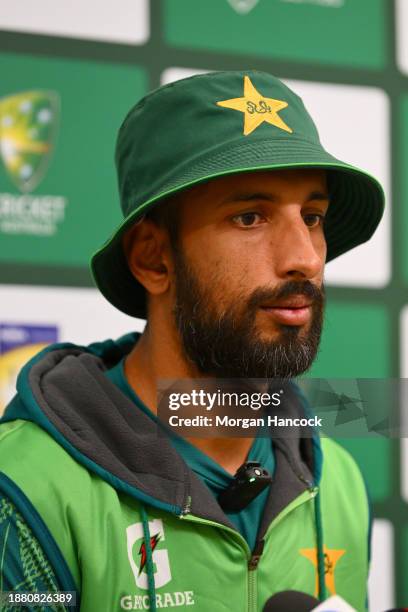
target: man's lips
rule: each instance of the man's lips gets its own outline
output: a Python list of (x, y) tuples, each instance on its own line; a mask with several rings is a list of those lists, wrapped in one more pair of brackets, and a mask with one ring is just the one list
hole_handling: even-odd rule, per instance
[(311, 317), (312, 305), (311, 300), (304, 296), (300, 295), (296, 295), (281, 300), (277, 300), (270, 304), (266, 304), (260, 307), (278, 323), (286, 325), (300, 326), (308, 323)]

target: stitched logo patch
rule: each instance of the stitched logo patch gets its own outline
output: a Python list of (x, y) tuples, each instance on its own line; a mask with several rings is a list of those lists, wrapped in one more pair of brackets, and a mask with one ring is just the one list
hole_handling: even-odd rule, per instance
[[(323, 548), (325, 571), (325, 584), (331, 595), (336, 595), (335, 580), (335, 569), (337, 564), (340, 559), (347, 551), (343, 549), (328, 549), (325, 545)], [(316, 547), (311, 549), (300, 549), (299, 553), (310, 561), (316, 569), (318, 565), (317, 552)], [(318, 592), (318, 578), (316, 574), (316, 583), (315, 596)]]
[[(146, 548), (146, 544), (144, 540), (143, 527), (142, 523), (136, 523), (129, 526), (126, 531), (128, 558), (135, 580), (137, 586), (142, 589), (148, 589), (148, 580), (146, 563), (147, 561)], [(168, 555), (168, 551), (164, 548), (158, 549), (156, 544), (165, 540), (163, 524), (160, 519), (153, 519), (149, 524), (150, 533), (156, 534), (151, 537), (152, 558), (155, 568), (155, 572), (154, 576), (156, 588), (161, 587), (171, 581), (171, 574)], [(140, 556), (139, 567), (135, 560), (134, 549), (134, 545), (138, 540), (142, 540), (137, 551)]]
[(284, 101), (266, 97), (259, 93), (248, 76), (244, 76), (244, 93), (243, 97), (235, 98), (216, 102), (219, 107), (236, 110), (244, 113), (244, 127), (243, 134), (246, 136), (252, 133), (258, 127), (265, 122), (287, 132), (292, 133), (293, 131), (283, 120), (279, 115), (278, 112), (286, 108), (289, 104)]

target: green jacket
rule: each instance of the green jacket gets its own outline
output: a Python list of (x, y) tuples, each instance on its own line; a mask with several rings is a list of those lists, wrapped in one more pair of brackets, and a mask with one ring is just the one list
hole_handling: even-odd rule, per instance
[[(301, 436), (297, 439), (274, 439), (276, 467), (256, 545), (253, 552), (223, 512), (212, 494), (166, 439), (157, 437), (156, 426), (103, 374), (130, 350), (138, 336), (131, 334), (115, 342), (109, 341), (84, 347), (61, 343), (45, 349), (26, 365), (18, 377), (18, 393), (6, 411), (0, 427), (0, 491), (15, 504), (34, 533), (55, 571), (60, 589), (78, 591), (78, 609), (84, 612), (155, 609), (174, 607), (198, 611), (261, 611), (268, 598), (278, 591), (299, 590), (323, 598), (336, 592), (359, 611), (366, 610), (370, 520), (365, 486), (357, 466), (347, 452), (330, 439)], [(287, 410), (303, 415), (306, 406), (295, 389)]]

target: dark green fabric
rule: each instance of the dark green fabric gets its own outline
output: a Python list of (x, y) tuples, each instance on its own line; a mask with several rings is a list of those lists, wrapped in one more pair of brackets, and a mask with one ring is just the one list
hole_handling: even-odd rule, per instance
[[(7, 496), (0, 491), (0, 592), (9, 591), (21, 592), (26, 591), (31, 593), (40, 592), (54, 592), (62, 590), (54, 571), (41, 546), (22, 516)], [(38, 607), (25, 606), (24, 610), (59, 612), (66, 610), (65, 606), (53, 605), (49, 607)], [(16, 608), (3, 604), (2, 610), (6, 612), (16, 610)]]
[[(80, 608), (80, 596), (69, 568), (56, 542), (34, 506), (21, 489), (4, 473), (0, 471), (0, 496), (16, 510), (15, 516), (18, 516), (17, 526), (20, 530), (23, 538), (21, 551), (25, 551), (21, 556), (25, 570), (32, 565), (37, 566), (39, 561), (44, 567), (47, 574), (51, 571), (53, 581), (59, 587), (53, 590), (76, 592), (76, 601), (75, 610)], [(8, 525), (3, 544), (3, 558), (0, 554), (0, 559), (6, 559), (9, 545), (14, 549), (13, 545), (9, 538), (10, 528)], [(31, 552), (36, 556), (34, 562), (30, 556)], [(9, 565), (5, 566), (5, 571), (9, 571)], [(55, 609), (65, 609), (63, 605)], [(11, 563), (10, 558), (6, 563)], [(26, 590), (23, 586), (21, 590)]]
[[(170, 438), (171, 443), (183, 458), (187, 464), (203, 481), (214, 495), (215, 497), (232, 482), (232, 476), (210, 457), (181, 437), (174, 433)], [(228, 517), (248, 543), (251, 550), (254, 548), (257, 534), (269, 490), (269, 487), (258, 496), (242, 511), (233, 513), (226, 513)], [(157, 418), (140, 399), (129, 384), (124, 372), (124, 358), (118, 364), (106, 372), (107, 376), (135, 405), (139, 409), (157, 423)], [(248, 460), (259, 461), (263, 467), (273, 474), (274, 470), (274, 455), (270, 438), (257, 437), (254, 441), (248, 455)]]
[(119, 309), (132, 316), (146, 318), (145, 291), (129, 271), (122, 247), (122, 239), (126, 230), (148, 210), (170, 195), (199, 183), (222, 176), (251, 171), (303, 167), (329, 169), (330, 206), (325, 222), (328, 261), (370, 239), (380, 221), (384, 206), (384, 193), (378, 181), (365, 172), (335, 158), (322, 148), (317, 130), (301, 99), (279, 79), (264, 72), (248, 70), (242, 71), (214, 72), (183, 79), (155, 90), (138, 102), (129, 112), (119, 131), (116, 149), (116, 160), (121, 206), (125, 220), (109, 240), (92, 258), (92, 270), (97, 285), (106, 298)]

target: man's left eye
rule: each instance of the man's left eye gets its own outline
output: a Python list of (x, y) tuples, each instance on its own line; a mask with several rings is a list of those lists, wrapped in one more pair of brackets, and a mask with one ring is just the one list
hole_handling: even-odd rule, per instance
[(306, 214), (303, 218), (305, 223), (308, 227), (313, 228), (323, 224), (324, 219), (324, 215), (323, 214), (315, 213), (311, 213), (310, 214)]
[(245, 212), (247, 213), (242, 213), (233, 217), (233, 222), (242, 227), (250, 227), (254, 225), (258, 225), (262, 219), (262, 215), (258, 213), (254, 212)]

